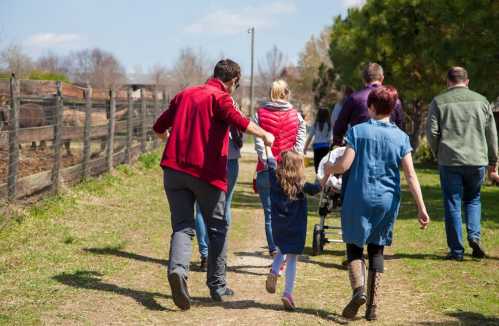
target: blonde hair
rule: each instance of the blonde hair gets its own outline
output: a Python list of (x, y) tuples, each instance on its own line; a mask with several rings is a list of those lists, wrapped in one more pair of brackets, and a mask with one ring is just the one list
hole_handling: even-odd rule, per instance
[(290, 93), (287, 82), (281, 79), (273, 82), (272, 85), (270, 92), (270, 97), (272, 101), (286, 101), (289, 99)]
[(286, 151), (281, 153), (282, 160), (276, 171), (276, 176), (283, 191), (290, 199), (296, 199), (298, 194), (302, 192), (305, 181), (304, 166), (304, 160), (303, 155), (298, 153), (294, 151)]

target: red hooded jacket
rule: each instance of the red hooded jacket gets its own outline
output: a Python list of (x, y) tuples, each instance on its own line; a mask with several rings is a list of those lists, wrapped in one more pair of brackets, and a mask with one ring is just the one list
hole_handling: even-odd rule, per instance
[(171, 128), (170, 135), (165, 148), (162, 160), (160, 165), (164, 168), (168, 168), (188, 174), (207, 182), (219, 189), (227, 192), (227, 164), (229, 133), (229, 126), (232, 125), (242, 131), (246, 130), (250, 122), (235, 106), (233, 100), (222, 81), (212, 78), (202, 85), (186, 88), (175, 96), (171, 101), (168, 109), (162, 113), (153, 126), (155, 132), (162, 133)]

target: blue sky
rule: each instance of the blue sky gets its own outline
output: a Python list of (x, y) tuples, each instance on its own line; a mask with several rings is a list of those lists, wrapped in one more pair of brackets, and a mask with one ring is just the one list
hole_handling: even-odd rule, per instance
[(232, 58), (241, 63), (244, 71), (249, 71), (250, 54), (248, 27), (256, 26), (256, 59), (260, 58), (275, 44), (294, 62), (307, 39), (313, 34), (318, 34), (323, 27), (331, 23), (334, 16), (345, 13), (347, 7), (360, 4), (363, 0), (275, 0), (233, 1), (219, 0), (215, 1), (189, 0), (178, 1), (164, 0), (64, 0), (0, 0), (0, 48), (10, 44), (21, 44), (26, 52), (35, 58), (49, 51), (61, 54), (88, 47), (99, 47), (116, 55), (130, 73), (139, 65), (146, 71), (156, 63), (172, 66), (181, 48), (190, 47), (201, 51), (214, 61), (221, 55)]

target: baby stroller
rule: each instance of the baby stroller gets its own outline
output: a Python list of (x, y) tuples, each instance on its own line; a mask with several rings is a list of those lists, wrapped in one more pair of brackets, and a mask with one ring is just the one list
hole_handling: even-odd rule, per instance
[[(341, 236), (341, 226), (337, 223), (333, 225), (326, 225), (326, 219), (328, 215), (336, 211), (338, 211), (341, 206), (341, 176), (336, 175), (334, 176), (330, 176), (320, 192), (319, 208), (318, 211), (320, 219), (319, 224), (314, 225), (313, 233), (312, 256), (318, 255), (322, 253), (326, 243), (343, 243)], [(324, 166), (326, 162), (330, 162), (334, 163), (337, 159), (342, 156), (345, 150), (345, 147), (337, 147), (326, 155), (321, 161), (318, 168), (317, 177), (320, 183), (324, 179), (325, 175), (324, 170)], [(332, 238), (328, 238), (328, 234), (332, 236)]]

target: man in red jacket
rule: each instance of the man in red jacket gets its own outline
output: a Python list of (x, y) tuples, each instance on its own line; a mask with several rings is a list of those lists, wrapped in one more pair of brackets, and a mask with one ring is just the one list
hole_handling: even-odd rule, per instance
[(226, 58), (216, 64), (213, 77), (204, 84), (184, 89), (173, 98), (168, 109), (162, 113), (153, 126), (155, 132), (161, 139), (169, 135), (161, 163), (164, 170), (164, 186), (170, 208), (172, 229), (168, 275), (174, 303), (183, 310), (190, 309), (190, 298), (187, 287), (187, 281), (192, 249), (192, 238), (195, 233), (194, 204), (198, 202), (207, 226), (209, 240), (207, 282), (213, 301), (223, 301), (224, 297), (234, 295), (233, 291), (227, 287), (225, 277), (227, 244), (226, 237), (228, 226), (224, 215), (227, 186), (227, 167), (229, 127), (233, 126), (240, 130), (262, 138), (266, 145), (272, 145), (274, 136), (262, 129), (245, 117), (237, 109), (230, 94), (238, 87), (241, 74), (239, 64)]

